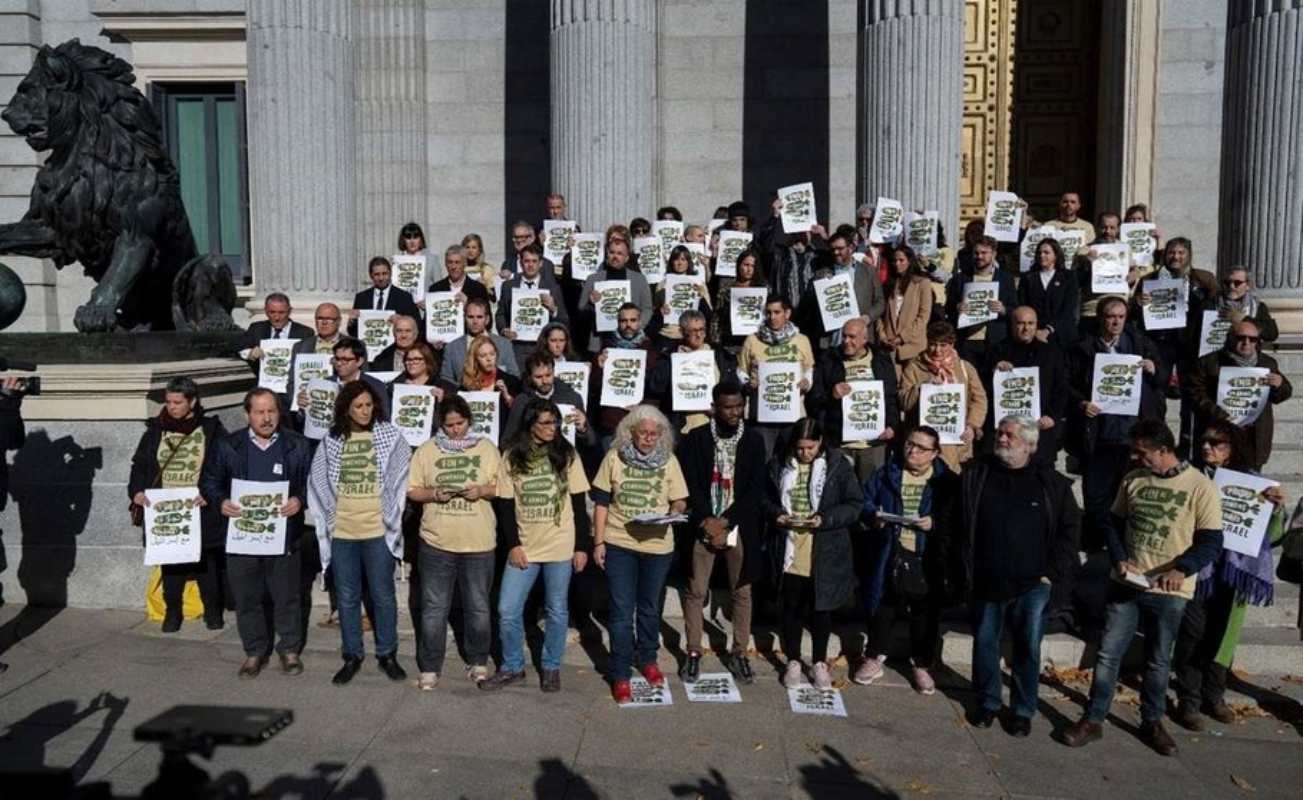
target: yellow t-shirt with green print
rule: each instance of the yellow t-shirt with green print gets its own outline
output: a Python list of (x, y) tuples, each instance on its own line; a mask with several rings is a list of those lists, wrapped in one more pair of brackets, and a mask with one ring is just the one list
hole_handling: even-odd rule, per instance
[[(1126, 520), (1124, 540), (1129, 560), (1146, 574), (1152, 576), (1171, 568), (1171, 562), (1191, 547), (1195, 530), (1222, 529), (1220, 494), (1213, 481), (1193, 467), (1187, 467), (1174, 477), (1162, 478), (1147, 469), (1134, 470), (1124, 478), (1112, 508), (1113, 514)], [(1198, 575), (1189, 575), (1177, 591), (1150, 589), (1154, 593), (1193, 598)]]
[(575, 548), (576, 530), (571, 495), (587, 492), (589, 485), (578, 455), (572, 458), (564, 479), (556, 475), (546, 457), (535, 458), (524, 473), (518, 474), (512, 471), (509, 459), (501, 458), (498, 474), (497, 498), (513, 500), (519, 539), (529, 561), (541, 563), (566, 561), (572, 558)]
[(351, 433), (341, 447), (335, 529), (332, 534), (335, 539), (360, 540), (379, 537), (385, 534), (381, 505), (379, 465), (375, 451), (373, 434), (368, 431)]
[(203, 427), (197, 427), (188, 435), (177, 432), (163, 432), (156, 455), (158, 466), (162, 471), (160, 477), (160, 488), (188, 488), (197, 487), (205, 456), (207, 442)]
[[(462, 497), (455, 497), (445, 503), (430, 502), (423, 505), (420, 533), (421, 539), (430, 546), (447, 552), (460, 553), (481, 553), (494, 550), (496, 543), (496, 518), (490, 498), (468, 500)], [(469, 485), (497, 484), (500, 458), (497, 450), (488, 439), (482, 439), (462, 453), (449, 453), (442, 451), (434, 440), (427, 441), (418, 448), (412, 457), (408, 486), (412, 489), (462, 489)]]
[(666, 514), (672, 501), (688, 499), (688, 490), (678, 460), (672, 456), (665, 465), (657, 469), (646, 469), (625, 465), (615, 448), (606, 453), (593, 481), (593, 487), (611, 495), (605, 530), (605, 543), (642, 553), (653, 554), (666, 554), (674, 551), (674, 539), (671, 525), (649, 525), (629, 522), (632, 518), (645, 513)]
[[(797, 463), (797, 473), (790, 497), (790, 516), (799, 519), (808, 519), (815, 514), (810, 494), (810, 485), (812, 474), (812, 464)], [(812, 571), (813, 547), (814, 534), (810, 530), (794, 529), (788, 533), (793, 545), (793, 559), (784, 571), (788, 574), (809, 577)]]

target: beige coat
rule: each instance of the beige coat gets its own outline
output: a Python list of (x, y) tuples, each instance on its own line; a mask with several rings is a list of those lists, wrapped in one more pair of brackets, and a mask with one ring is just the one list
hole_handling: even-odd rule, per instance
[[(920, 386), (932, 381), (933, 375), (923, 365), (920, 357), (916, 357), (903, 368), (898, 388), (900, 407), (908, 424), (912, 426), (919, 424), (919, 408)], [(971, 364), (961, 359), (962, 375), (956, 375), (956, 381), (965, 384), (966, 409), (965, 420), (967, 425), (981, 430), (988, 410), (987, 396), (977, 371)], [(962, 464), (974, 456), (973, 444), (962, 445), (942, 445), (940, 455), (947, 465), (959, 473)]]
[(921, 353), (926, 348), (926, 329), (930, 318), (934, 297), (931, 287), (931, 281), (925, 278), (915, 277), (907, 287), (898, 313), (894, 296), (887, 296), (885, 313), (874, 323), (878, 342), (891, 342), (898, 338), (903, 341), (894, 352), (894, 361), (899, 364), (905, 364)]

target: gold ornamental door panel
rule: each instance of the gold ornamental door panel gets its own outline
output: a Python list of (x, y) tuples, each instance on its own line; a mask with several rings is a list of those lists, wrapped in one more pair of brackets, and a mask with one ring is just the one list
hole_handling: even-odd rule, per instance
[(963, 221), (984, 215), (988, 191), (1009, 187), (1009, 158), (1011, 139), (1011, 108), (1015, 22), (1019, 0), (965, 0), (965, 22), (963, 98), (963, 129), (961, 137), (960, 214)]

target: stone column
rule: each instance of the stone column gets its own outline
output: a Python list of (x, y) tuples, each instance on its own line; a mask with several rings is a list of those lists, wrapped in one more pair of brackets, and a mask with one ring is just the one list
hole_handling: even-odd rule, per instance
[(861, 199), (872, 204), (879, 195), (898, 199), (907, 208), (938, 209), (949, 243), (959, 242), (958, 216), (961, 153), (964, 3), (951, 0), (869, 0), (865, 4), (865, 26), (860, 35), (863, 54), (859, 112), (863, 133), (859, 166)]
[[(427, 203), (425, 33), (424, 0), (358, 0), (356, 130), (359, 191), (356, 268), (360, 276), (369, 257), (396, 253), (398, 231), (405, 222), (416, 221), (429, 231), (425, 220)], [(436, 250), (449, 243), (430, 241), (430, 246)]]
[(253, 272), (257, 294), (250, 310), (261, 310), (261, 297), (272, 290), (289, 293), (299, 315), (311, 315), (311, 304), (322, 299), (350, 299), (365, 271), (356, 262), (355, 235), (357, 198), (355, 129), (354, 8), (348, 0), (248, 0), (248, 124)]
[(1303, 0), (1283, 0), (1271, 3), (1231, 0), (1223, 104), (1219, 266), (1247, 265), (1254, 284), (1269, 295), (1294, 298), (1293, 311), (1302, 308), (1303, 268), (1299, 262), (1303, 247), (1303, 140), (1303, 75), (1297, 65), (1303, 61)]
[(632, 217), (654, 214), (653, 166), (657, 157), (655, 60), (657, 28), (655, 0), (552, 0), (550, 53), (553, 189), (566, 195), (571, 215), (585, 230), (599, 231), (614, 223), (627, 224)]

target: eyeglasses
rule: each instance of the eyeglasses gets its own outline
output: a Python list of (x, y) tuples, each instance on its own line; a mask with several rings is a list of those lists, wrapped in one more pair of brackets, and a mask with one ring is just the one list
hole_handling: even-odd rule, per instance
[(512, 240), (517, 242), (524, 241), (528, 241), (531, 237), (531, 235), (528, 234), (524, 235), (513, 235)]
[(1249, 283), (1245, 280), (1238, 280), (1231, 279), (1222, 281), (1222, 286), (1229, 288), (1235, 288), (1246, 285)]
[(340, 363), (347, 363), (354, 362), (362, 360), (354, 356), (335, 356), (333, 360)]
[(324, 321), (339, 322), (341, 317), (333, 316), (318, 316), (314, 319), (319, 322)]
[(933, 452), (937, 450), (937, 448), (928, 447), (920, 445), (912, 441), (906, 441), (903, 448), (907, 451), (926, 452)]
[(1231, 337), (1233, 341), (1240, 342), (1256, 342), (1260, 341), (1260, 336), (1248, 335), (1240, 335), (1238, 334)]

